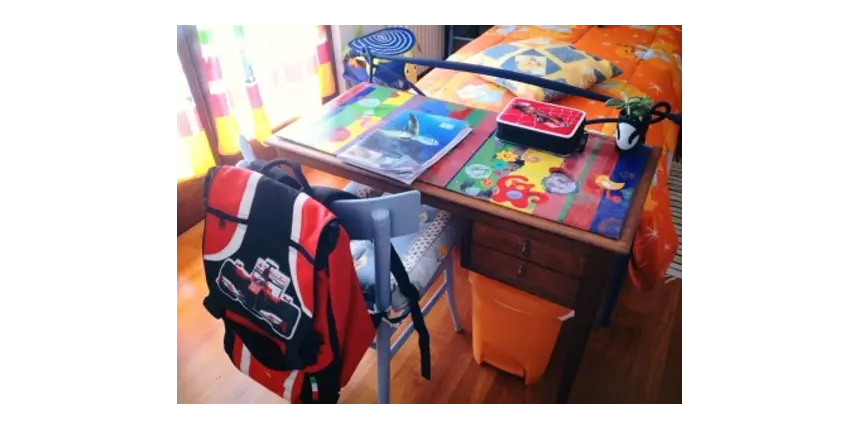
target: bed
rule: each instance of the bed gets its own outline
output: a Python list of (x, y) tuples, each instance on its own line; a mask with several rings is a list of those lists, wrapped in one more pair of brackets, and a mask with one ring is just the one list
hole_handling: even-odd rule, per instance
[[(466, 61), (474, 55), (499, 44), (537, 38), (545, 38), (571, 43), (576, 49), (609, 61), (622, 70), (621, 74), (593, 86), (590, 90), (614, 97), (646, 95), (657, 101), (667, 101), (675, 112), (682, 112), (681, 81), (682, 30), (680, 26), (538, 26), (503, 25), (493, 27), (449, 57), (450, 61)], [(652, 125), (647, 135), (647, 143), (651, 146), (661, 146), (663, 150), (658, 170), (646, 202), (634, 244), (628, 273), (634, 286), (643, 290), (649, 290), (662, 281), (677, 249), (678, 239), (672, 220), (666, 177), (680, 136), (680, 126), (668, 120)], [(498, 112), (515, 96), (512, 92), (475, 74), (434, 68), (416, 84), (428, 97)], [(607, 107), (602, 103), (584, 98), (568, 96), (552, 102), (586, 111), (589, 118), (616, 116), (616, 110)], [(616, 124), (594, 124), (588, 130), (613, 135)]]

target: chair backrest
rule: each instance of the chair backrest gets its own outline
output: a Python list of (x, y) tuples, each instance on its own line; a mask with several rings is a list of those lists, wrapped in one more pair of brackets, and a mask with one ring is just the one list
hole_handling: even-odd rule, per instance
[(402, 236), (418, 232), (419, 228), (421, 204), (420, 205), (420, 192), (414, 190), (401, 193), (357, 200), (346, 200), (334, 202), (330, 208), (339, 219), (352, 240), (373, 240), (376, 303), (379, 311), (386, 311), (391, 304), (391, 264), (391, 238)]
[[(239, 134), (238, 141), (238, 145), (241, 153), (245, 161), (250, 162), (256, 159), (256, 158), (250, 143), (245, 136)], [(242, 161), (239, 161), (239, 167), (243, 167), (241, 164)]]
[(388, 239), (418, 232), (421, 206), (421, 197), (420, 192), (413, 190), (406, 192), (356, 200), (344, 200), (334, 202), (330, 208), (340, 221), (353, 240), (371, 240)]

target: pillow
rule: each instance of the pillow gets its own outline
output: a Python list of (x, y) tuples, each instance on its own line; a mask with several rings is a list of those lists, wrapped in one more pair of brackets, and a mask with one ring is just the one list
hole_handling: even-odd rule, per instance
[[(568, 43), (548, 38), (534, 38), (497, 44), (465, 60), (468, 63), (517, 72), (527, 73), (585, 89), (621, 74), (622, 70), (610, 62), (576, 49)], [(506, 88), (518, 96), (529, 99), (549, 102), (562, 97), (563, 93), (553, 90), (496, 77), (481, 75), (482, 78)]]

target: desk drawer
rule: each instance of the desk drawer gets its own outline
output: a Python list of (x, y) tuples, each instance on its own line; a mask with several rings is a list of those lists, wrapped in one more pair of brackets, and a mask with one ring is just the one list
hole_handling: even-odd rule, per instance
[(578, 279), (572, 278), (532, 263), (488, 248), (473, 242), (470, 251), (470, 269), (511, 285), (520, 289), (569, 308), (574, 309), (575, 298), (578, 293), (580, 284)]
[(522, 237), (479, 222), (473, 222), (471, 242), (523, 260), (528, 261), (569, 276), (580, 277), (583, 272), (586, 256), (580, 249), (561, 249), (546, 243)]

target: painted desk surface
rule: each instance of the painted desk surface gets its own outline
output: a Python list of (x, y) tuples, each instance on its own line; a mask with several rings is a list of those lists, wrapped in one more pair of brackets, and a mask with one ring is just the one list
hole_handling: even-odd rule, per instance
[[(400, 110), (413, 109), (467, 121), (474, 128), (465, 140), (418, 179), (418, 190), (423, 183), (492, 203), (500, 207), (530, 215), (531, 220), (564, 236), (597, 245), (613, 251), (626, 252), (640, 216), (640, 206), (632, 202), (653, 151), (644, 145), (623, 153), (615, 149), (612, 137), (591, 133), (585, 152), (565, 158), (503, 142), (495, 138), (496, 113), (463, 106), (371, 84), (360, 84), (276, 134), (282, 139), (309, 147), (325, 154), (336, 155)], [(545, 219), (560, 224), (552, 227), (545, 225)]]
[[(490, 156), (497, 156), (499, 149), (491, 139), (495, 126), (494, 113), (464, 108), (444, 102), (383, 88), (385, 103), (365, 102), (368, 115), (340, 115), (342, 122), (333, 128), (330, 121), (356, 93), (378, 89), (367, 84), (357, 86), (268, 139), (264, 143), (277, 147), (280, 156), (321, 171), (365, 184), (387, 192), (400, 192), (410, 189), (421, 191), (423, 203), (445, 210), (468, 222), (462, 241), (462, 265), (473, 271), (574, 310), (574, 316), (563, 323), (549, 366), (541, 382), (527, 388), (525, 397), (530, 402), (544, 403), (548, 402), (565, 403), (573, 383), (604, 292), (616, 268), (616, 261), (629, 252), (661, 151), (658, 147), (650, 149), (642, 161), (636, 186), (625, 194), (604, 196), (624, 199), (627, 209), (625, 219), (617, 228), (616, 238), (589, 229), (592, 224), (575, 226), (564, 223), (552, 216), (540, 216), (531, 210), (519, 210), (464, 191), (462, 171), (467, 168), (467, 162), (445, 162), (448, 158), (457, 160), (457, 151), (468, 151), (467, 160), (481, 160), (481, 147)], [(474, 125), (474, 131), (456, 148), (410, 186), (342, 162), (335, 154), (384, 117), (408, 103), (417, 104), (450, 115), (462, 115)], [(521, 159), (523, 152), (515, 148), (502, 146), (500, 152), (511, 152)], [(606, 149), (596, 140), (597, 152)], [(361, 108), (357, 98), (352, 108)], [(378, 113), (381, 109), (388, 109), (388, 113)], [(565, 160), (557, 160), (560, 167)]]

